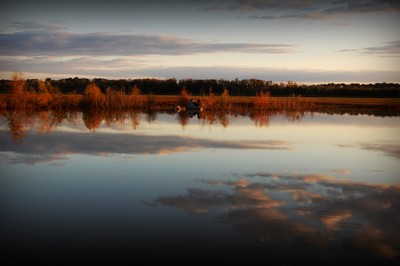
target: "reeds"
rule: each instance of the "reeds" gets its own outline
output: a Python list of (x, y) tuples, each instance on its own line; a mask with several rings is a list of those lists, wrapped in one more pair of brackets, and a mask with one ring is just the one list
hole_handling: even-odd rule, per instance
[(268, 108), (269, 101), (270, 95), (269, 93), (262, 91), (258, 92), (257, 91), (255, 98), (254, 97), (253, 102), (254, 108), (255, 108), (259, 110), (264, 110)]
[(257, 111), (276, 112), (283, 111), (300, 114), (306, 111), (322, 111), (329, 112), (333, 109), (341, 111), (350, 109), (360, 112), (373, 108), (397, 115), (400, 111), (399, 99), (371, 99), (359, 98), (355, 99), (337, 98), (326, 98), (288, 97), (270, 97), (269, 92), (259, 91), (254, 97), (242, 96), (230, 96), (228, 89), (224, 89), (221, 95), (216, 95), (210, 87), (208, 95), (192, 96), (184, 86), (179, 95), (165, 95), (141, 94), (140, 87), (134, 86), (126, 94), (123, 90), (107, 87), (104, 92), (94, 83), (90, 83), (86, 88), (83, 94), (72, 93), (68, 94), (63, 94), (49, 82), (38, 81), (37, 84), (31, 85), (24, 79), (22, 73), (17, 72), (13, 74), (8, 94), (0, 95), (0, 111), (15, 110), (22, 110), (37, 111), (62, 109), (71, 111), (82, 110), (166, 110), (173, 110), (175, 105), (187, 106), (191, 98), (198, 97), (203, 110), (234, 112), (247, 112), (253, 108)]

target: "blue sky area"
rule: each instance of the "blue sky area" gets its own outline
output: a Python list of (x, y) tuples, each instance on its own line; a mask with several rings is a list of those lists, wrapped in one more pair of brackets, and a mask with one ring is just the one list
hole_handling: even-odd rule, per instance
[(22, 71), (27, 78), (99, 77), (104, 78), (197, 78), (234, 79), (258, 78), (278, 82), (296, 81), (301, 83), (352, 82), (370, 83), (379, 82), (400, 82), (400, 1), (348, 0), (323, 1), (306, 0), (300, 1), (227, 0), (201, 1), (197, 0), (97, 1), (50, 1), (16, 0), (3, 3), (0, 13), (0, 78), (9, 79), (13, 71)]

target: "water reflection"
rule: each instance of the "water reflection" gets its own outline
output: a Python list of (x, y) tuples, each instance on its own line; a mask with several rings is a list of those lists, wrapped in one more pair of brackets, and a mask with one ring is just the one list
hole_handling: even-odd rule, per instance
[(0, 233), (6, 254), (13, 258), (48, 258), (48, 254), (60, 255), (68, 262), (85, 253), (88, 262), (93, 262), (93, 258), (111, 264), (128, 258), (133, 262), (150, 258), (155, 265), (171, 260), (183, 263), (200, 262), (207, 264), (260, 264), (270, 262), (296, 262), (300, 258), (312, 259), (325, 258), (346, 261), (350, 258), (366, 260), (377, 257), (379, 262), (399, 259), (399, 149), (400, 121), (398, 117), (351, 116), (296, 112), (278, 113), (238, 110), (227, 113), (219, 112), (205, 112), (193, 117), (188, 113), (128, 112), (67, 112), (59, 111), (32, 113), (7, 112), (0, 122), (0, 142), (1, 220)]
[(81, 154), (102, 156), (106, 156), (110, 154), (138, 154), (143, 155), (154, 154), (163, 155), (186, 152), (194, 150), (215, 149), (241, 149), (245, 150), (249, 149), (258, 150), (288, 150), (293, 149), (293, 143), (276, 140), (264, 140), (260, 141), (244, 140), (231, 141), (225, 140), (200, 139), (186, 136), (176, 136), (170, 135), (158, 136), (120, 134), (115, 138), (110, 137), (108, 133), (98, 133), (94, 134), (56, 132), (43, 138), (39, 135), (32, 134), (22, 145), (16, 146), (9, 142), (5, 134), (0, 133), (0, 141), (2, 144), (0, 152), (5, 152), (14, 151), (13, 155), (3, 155), (3, 160), (9, 163), (25, 163), (32, 164), (40, 162), (47, 162), (64, 159), (71, 154)]
[(400, 255), (399, 245), (400, 239), (400, 196), (400, 185), (357, 183), (339, 179), (334, 176), (316, 175), (286, 175), (270, 173), (250, 174), (241, 178), (201, 180), (209, 188), (188, 188), (186, 193), (177, 195), (161, 196), (153, 201), (159, 206), (165, 206), (177, 208), (200, 215), (211, 213), (218, 222), (229, 225), (239, 232), (262, 241), (268, 241), (272, 244), (284, 241), (295, 250), (302, 249), (314, 252), (315, 257), (329, 257), (342, 256), (344, 252), (349, 251), (362, 254), (366, 256), (375, 256), (390, 259)]
[[(176, 113), (172, 111), (168, 112), (158, 112), (154, 110), (149, 110), (143, 113), (137, 110), (126, 111), (110, 110), (88, 110), (81, 112), (58, 109), (58, 110), (35, 112), (19, 110), (7, 111), (1, 114), (5, 119), (13, 140), (16, 143), (20, 143), (24, 139), (26, 130), (30, 130), (36, 128), (41, 133), (49, 133), (60, 125), (65, 121), (72, 123), (77, 123), (81, 118), (87, 130), (94, 131), (100, 127), (103, 121), (109, 128), (113, 126), (127, 128), (138, 129), (143, 121), (150, 123), (156, 122), (158, 114), (166, 113), (176, 116), (176, 121), (184, 128), (188, 126), (191, 120), (196, 121), (201, 125), (206, 126), (211, 126), (220, 125), (225, 128), (230, 125), (230, 117), (248, 117), (257, 127), (269, 127), (270, 119), (278, 116), (283, 117), (292, 122), (296, 121), (300, 121), (305, 117), (313, 114), (313, 112), (297, 110), (279, 111), (269, 111), (253, 109), (243, 109), (224, 111), (219, 110), (201, 112), (193, 116), (188, 112), (182, 112)], [(382, 110), (377, 115), (384, 115)], [(388, 115), (393, 115), (389, 112)]]
[[(8, 111), (2, 114), (5, 118), (6, 123), (13, 140), (16, 143), (21, 143), (26, 135), (26, 131), (30, 130), (35, 129), (41, 134), (49, 133), (59, 126), (64, 120), (72, 124), (78, 123), (80, 121), (80, 117), (78, 112), (74, 112), (58, 110), (38, 112), (34, 112), (21, 110), (11, 110), (13, 111)], [(93, 125), (88, 122), (87, 126), (89, 130)], [(87, 124), (85, 118), (83, 121)]]
[(25, 127), (26, 121), (24, 121), (25, 115), (21, 112), (10, 112), (7, 117), (7, 122), (12, 138), (15, 143), (20, 143), (23, 138), (24, 138), (25, 134)]
[[(156, 122), (160, 114), (162, 120), (171, 117), (168, 123), (179, 123), (184, 130), (190, 124), (198, 124), (201, 128), (206, 126), (210, 127), (219, 125), (225, 128), (229, 127), (231, 120), (241, 118), (252, 121), (256, 127), (268, 126), (271, 119), (275, 119), (279, 114), (252, 110), (251, 112), (233, 111), (229, 113), (219, 112), (204, 112), (195, 117), (191, 117), (187, 112), (173, 113), (159, 113), (152, 110), (146, 113), (136, 111), (124, 112), (103, 112), (99, 111), (79, 112), (67, 112), (60, 110), (45, 112), (25, 112), (11, 111), (4, 114), (4, 124), (16, 146), (9, 141), (6, 131), (0, 131), (1, 152), (14, 152), (13, 156), (2, 154), (3, 159), (9, 162), (22, 162), (33, 163), (64, 159), (67, 155), (81, 153), (90, 155), (123, 154), (169, 154), (210, 149), (273, 150), (295, 150), (301, 141), (293, 133), (294, 140), (280, 137), (285, 133), (284, 128), (274, 137), (267, 137), (263, 134), (253, 137), (245, 132), (238, 133), (230, 139), (216, 139), (199, 137), (195, 134), (180, 135), (174, 130), (159, 132), (164, 129), (149, 132), (142, 129)], [(381, 154), (400, 160), (400, 143), (382, 129), (376, 139), (370, 137), (363, 141), (355, 136), (346, 136), (345, 142), (336, 140), (336, 135), (317, 136), (334, 142), (335, 147), (345, 150), (363, 150)], [(279, 119), (285, 119), (290, 122), (299, 121), (307, 117), (312, 117), (312, 114), (294, 112), (282, 113)], [(104, 128), (112, 128), (121, 129), (117, 137), (110, 137), (109, 132)], [(347, 121), (357, 124), (360, 119), (352, 119), (343, 119), (338, 122), (338, 127)], [(367, 117), (364, 123), (369, 124), (377, 119), (371, 120)], [(324, 116), (324, 123), (328, 122), (328, 117)], [(95, 134), (87, 134), (87, 130), (97, 133)], [(104, 130), (96, 132), (100, 127)], [(330, 117), (334, 122), (336, 117)], [(132, 131), (123, 131), (128, 128)], [(72, 130), (74, 134), (67, 133)], [(313, 134), (311, 131), (307, 135)], [(303, 127), (299, 126), (298, 130)]]
[(372, 143), (364, 143), (366, 142), (361, 143), (357, 143), (352, 145), (338, 144), (339, 147), (348, 148), (355, 148), (372, 151), (375, 151), (383, 153), (384, 155), (393, 157), (397, 159), (400, 159), (400, 146), (398, 143), (387, 141), (378, 141), (380, 142)]

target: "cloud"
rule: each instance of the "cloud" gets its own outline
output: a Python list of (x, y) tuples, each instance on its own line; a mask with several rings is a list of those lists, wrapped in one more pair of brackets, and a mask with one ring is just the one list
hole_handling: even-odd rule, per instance
[(375, 228), (368, 227), (360, 229), (355, 237), (351, 238), (345, 238), (343, 241), (343, 248), (350, 250), (356, 250), (359, 252), (369, 254), (376, 254), (385, 258), (392, 258), (398, 255), (398, 251), (396, 249), (397, 244), (393, 241), (399, 240), (395, 237), (388, 236), (385, 232), (379, 229)]
[(23, 141), (23, 145), (17, 145), (11, 142), (11, 138), (8, 132), (2, 131), (0, 134), (0, 142), (4, 144), (0, 148), (2, 160), (11, 163), (23, 163), (32, 164), (42, 162), (67, 159), (67, 155), (72, 154), (104, 155), (111, 154), (167, 154), (187, 152), (202, 149), (263, 149), (286, 150), (292, 149), (292, 143), (277, 140), (255, 141), (248, 140), (234, 141), (203, 139), (170, 135), (160, 136), (153, 136), (134, 134), (118, 134), (118, 138), (110, 138), (110, 135), (106, 133), (98, 133), (94, 134), (86, 133), (75, 133), (53, 132), (45, 137), (32, 133), (27, 133)]
[(8, 23), (8, 26), (7, 31), (15, 32), (34, 31), (44, 31), (44, 32), (48, 31), (52, 31), (67, 30), (67, 28), (66, 27), (54, 24), (47, 24), (41, 23), (34, 21), (28, 21), (22, 22), (16, 21), (12, 21)]
[(156, 35), (136, 34), (126, 35), (103, 32), (89, 33), (72, 33), (53, 26), (48, 26), (32, 22), (22, 23), (13, 22), (13, 26), (21, 30), (10, 33), (6, 33), (0, 34), (0, 55), (12, 55), (16, 56), (33, 55), (49, 55), (64, 56), (68, 55), (79, 56), (91, 55), (114, 56), (152, 55), (176, 55), (206, 53), (225, 52), (252, 53), (269, 53), (273, 54), (288, 53), (294, 52), (295, 46), (291, 44), (257, 43), (225, 43), (207, 42), (182, 38), (166, 35)]
[(238, 0), (234, 3), (229, 5), (228, 8), (232, 10), (238, 10), (244, 12), (263, 9), (264, 10), (283, 10), (287, 9), (294, 10), (306, 10), (310, 9), (310, 6), (314, 6), (317, 4), (321, 3), (321, 1), (292, 1), (288, 0), (278, 1), (271, 1), (265, 0), (267, 1), (253, 0)]
[(19, 69), (26, 73), (34, 73), (39, 71), (42, 73), (49, 73), (49, 75), (59, 74), (64, 77), (70, 75), (83, 77), (87, 76), (108, 77), (119, 77), (126, 72), (126, 77), (131, 78), (135, 70), (144, 68), (146, 63), (143, 59), (126, 56), (115, 57), (87, 56), (49, 56), (34, 56), (30, 57), (8, 56), (0, 58), (0, 71), (6, 71), (12, 69)]
[(386, 142), (379, 142), (375, 143), (360, 143), (352, 145), (339, 144), (338, 146), (340, 147), (347, 148), (357, 148), (372, 151), (380, 152), (386, 155), (386, 156), (390, 156), (397, 159), (400, 159), (400, 146), (398, 143)]
[(176, 207), (190, 212), (197, 213), (203, 213), (208, 212), (210, 208), (217, 206), (221, 206), (227, 203), (227, 193), (219, 190), (215, 191), (211, 191), (193, 188), (188, 188), (187, 193), (183, 195), (169, 196), (162, 196), (158, 198), (155, 203), (165, 205), (163, 206)]
[(361, 51), (361, 53), (370, 54), (374, 54), (384, 56), (400, 56), (400, 38), (399, 40), (388, 42), (384, 45), (380, 46), (370, 47), (363, 48)]
[(360, 54), (369, 55), (374, 55), (378, 56), (387, 57), (385, 56), (391, 57), (395, 56), (396, 57), (400, 56), (400, 39), (395, 41), (387, 42), (384, 44), (379, 46), (375, 46), (367, 47), (359, 49), (343, 49), (338, 52), (356, 52)]
[(395, 157), (393, 158), (400, 159), (400, 145), (396, 143), (362, 143), (358, 146), (362, 149), (368, 150), (381, 152), (388, 156)]
[(244, 79), (254, 78), (266, 80), (272, 80), (276, 82), (286, 82), (293, 79), (297, 82), (312, 82), (316, 83), (339, 82), (371, 83), (382, 82), (400, 82), (400, 71), (339, 71), (304, 69), (291, 69), (252, 67), (230, 66), (191, 66), (165, 67), (152, 62), (148, 62), (145, 58), (129, 56), (120, 56), (112, 58), (97, 56), (80, 56), (71, 58), (67, 57), (45, 56), (26, 57), (10, 56), (6, 57), (0, 57), (0, 71), (4, 72), (3, 79), (9, 79), (13, 71), (17, 69), (25, 73), (27, 77), (38, 78), (38, 72), (45, 78), (50, 76), (62, 78), (67, 77), (98, 77), (121, 78), (151, 77), (184, 79), (188, 78), (199, 79), (225, 79), (234, 80), (235, 78)]
[(400, 7), (399, 3), (395, 1), (361, 0), (351, 0), (321, 1), (314, 0), (300, 1), (294, 1), (288, 0), (278, 1), (268, 0), (264, 1), (256, 0), (238, 0), (233, 3), (223, 5), (214, 5), (215, 9), (221, 10), (221, 9), (238, 11), (244, 13), (256, 13), (260, 11), (266, 12), (266, 15), (250, 15), (249, 18), (264, 19), (270, 20), (275, 19), (286, 19), (290, 18), (311, 19), (324, 19), (346, 14), (359, 14), (377, 12), (381, 12), (385, 13), (390, 12), (400, 12)]
[(340, 230), (341, 228), (340, 223), (351, 217), (353, 215), (348, 211), (344, 211), (342, 212), (336, 213), (324, 216), (321, 217), (321, 220), (328, 230)]
[(344, 175), (350, 175), (352, 173), (351, 170), (345, 169), (335, 169), (331, 170), (332, 173)]
[[(400, 187), (381, 184), (355, 183), (317, 174), (305, 175), (282, 175), (274, 173), (252, 174), (235, 180), (230, 178), (203, 180), (201, 189), (197, 188), (189, 188), (184, 194), (168, 196), (161, 196), (155, 199), (154, 203), (159, 206), (175, 207), (186, 211), (203, 215), (214, 215), (218, 222), (229, 225), (239, 232), (264, 241), (270, 241), (272, 246), (285, 240), (287, 246), (314, 251), (313, 257), (324, 256), (333, 258), (340, 255), (341, 251), (347, 250), (385, 258), (393, 258), (400, 254), (396, 247), (399, 240), (398, 221), (400, 202), (398, 198)], [(365, 245), (366, 241), (372, 245)]]

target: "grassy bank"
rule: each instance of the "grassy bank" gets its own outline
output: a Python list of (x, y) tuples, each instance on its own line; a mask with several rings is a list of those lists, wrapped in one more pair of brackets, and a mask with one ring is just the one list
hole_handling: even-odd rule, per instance
[[(16, 98), (15, 102), (12, 106), (12, 96), (8, 94), (4, 94), (0, 96), (0, 109), (7, 109), (11, 108), (22, 109), (33, 109), (38, 110), (59, 108), (74, 109), (80, 109), (88, 107), (96, 109), (127, 109), (131, 108), (163, 110), (173, 109), (175, 105), (182, 105), (186, 102), (181, 96), (173, 95), (140, 95), (136, 96), (126, 95), (122, 95), (104, 100), (99, 101), (97, 105), (93, 104), (92, 106), (87, 102), (85, 102), (84, 95), (77, 94), (59, 95), (54, 101), (48, 100), (43, 101), (40, 95), (22, 95), (26, 99)], [(236, 107), (263, 108), (267, 109), (284, 108), (294, 104), (303, 106), (307, 108), (328, 107), (382, 108), (392, 108), (394, 111), (400, 109), (400, 98), (365, 98), (321, 97), (265, 97), (261, 99), (255, 96), (251, 97), (247, 96), (227, 96), (223, 101), (217, 96), (192, 96), (195, 100), (199, 99), (203, 102), (207, 109), (231, 109)]]
[(250, 109), (263, 110), (312, 111), (316, 108), (339, 108), (343, 107), (350, 108), (379, 108), (396, 110), (400, 109), (400, 98), (354, 98), (332, 97), (302, 97), (298, 96), (286, 97), (270, 97), (270, 93), (265, 90), (257, 90), (254, 97), (246, 96), (231, 96), (228, 89), (224, 89), (220, 94), (216, 94), (210, 89), (208, 93), (200, 96), (193, 96), (184, 86), (181, 90), (179, 95), (164, 95), (142, 94), (139, 87), (135, 86), (127, 91), (110, 87), (102, 89), (94, 82), (89, 83), (81, 94), (62, 93), (59, 88), (55, 87), (48, 81), (38, 81), (33, 87), (22, 77), (22, 73), (14, 73), (9, 88), (9, 93), (0, 96), (0, 110), (30, 110), (34, 111), (62, 109), (67, 110), (129, 110), (133, 109), (150, 110), (171, 110), (178, 105), (186, 107), (191, 99), (198, 101), (204, 110), (221, 110), (228, 111), (236, 109)]

